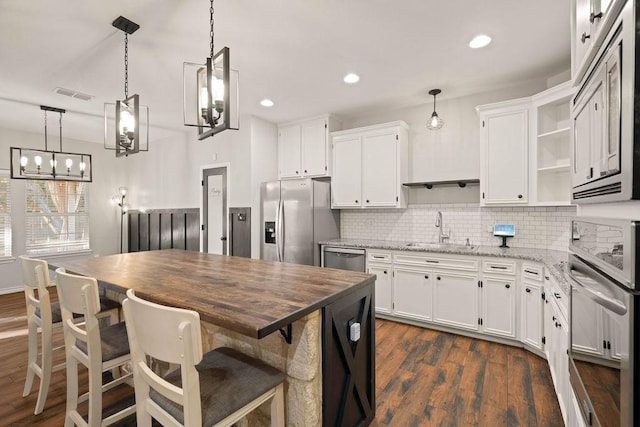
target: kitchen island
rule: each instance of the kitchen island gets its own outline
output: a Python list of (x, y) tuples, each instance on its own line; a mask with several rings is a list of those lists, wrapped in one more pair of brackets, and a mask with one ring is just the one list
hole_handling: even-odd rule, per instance
[[(110, 295), (123, 299), (125, 291), (131, 288), (142, 298), (161, 304), (194, 310), (199, 313), (203, 327), (203, 344), (206, 350), (222, 346), (229, 346), (263, 360), (287, 373), (286, 399), (287, 425), (319, 426), (324, 425), (368, 425), (375, 415), (373, 291), (376, 277), (368, 274), (180, 250), (166, 250), (132, 253), (52, 263), (52, 267), (63, 267), (70, 273), (95, 277)], [(360, 324), (360, 338), (351, 340), (350, 330), (358, 328), (354, 324)], [(266, 417), (259, 417), (250, 424), (267, 424)]]

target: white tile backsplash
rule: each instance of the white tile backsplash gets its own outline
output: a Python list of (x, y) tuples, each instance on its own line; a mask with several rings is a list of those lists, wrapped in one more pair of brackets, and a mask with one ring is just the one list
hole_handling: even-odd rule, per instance
[(464, 244), (468, 237), (471, 244), (492, 246), (500, 244), (501, 239), (493, 236), (492, 232), (494, 223), (508, 223), (515, 224), (516, 236), (507, 240), (510, 247), (545, 249), (567, 251), (570, 233), (570, 221), (576, 214), (576, 207), (506, 207), (494, 208), (480, 207), (478, 203), (458, 203), (454, 204), (437, 204), (411, 205), (406, 209), (341, 210), (341, 238), (346, 239), (371, 239), (397, 241), (438, 242), (438, 230), (435, 226), (436, 213), (440, 211), (443, 215), (444, 230), (450, 234), (450, 242)]

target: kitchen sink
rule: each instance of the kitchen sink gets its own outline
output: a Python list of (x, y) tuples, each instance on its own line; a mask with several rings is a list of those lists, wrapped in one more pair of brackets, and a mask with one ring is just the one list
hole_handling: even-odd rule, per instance
[(470, 245), (447, 243), (431, 243), (413, 242), (407, 244), (406, 247), (415, 248), (432, 249), (436, 250), (437, 249), (462, 250), (471, 251), (477, 248), (475, 245)]

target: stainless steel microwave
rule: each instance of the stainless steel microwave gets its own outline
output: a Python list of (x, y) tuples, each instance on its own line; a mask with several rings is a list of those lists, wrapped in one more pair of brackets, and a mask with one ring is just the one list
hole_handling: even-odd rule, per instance
[(640, 199), (640, 70), (636, 70), (636, 61), (640, 61), (640, 24), (636, 17), (636, 1), (628, 1), (598, 52), (595, 60), (585, 75), (573, 100), (572, 111), (572, 124), (573, 136), (571, 157), (572, 181), (572, 202), (577, 204), (620, 201)]

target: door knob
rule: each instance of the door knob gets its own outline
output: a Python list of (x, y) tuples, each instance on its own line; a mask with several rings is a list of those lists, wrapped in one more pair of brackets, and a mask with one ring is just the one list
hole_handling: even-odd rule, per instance
[(523, 195), (522, 194), (518, 194), (517, 198), (518, 196), (518, 199), (522, 199), (523, 197)]
[(526, 293), (530, 293), (531, 291), (531, 289), (527, 288), (526, 287), (526, 291), (525, 289)]
[(510, 284), (505, 284), (505, 288), (509, 289), (510, 288)]

